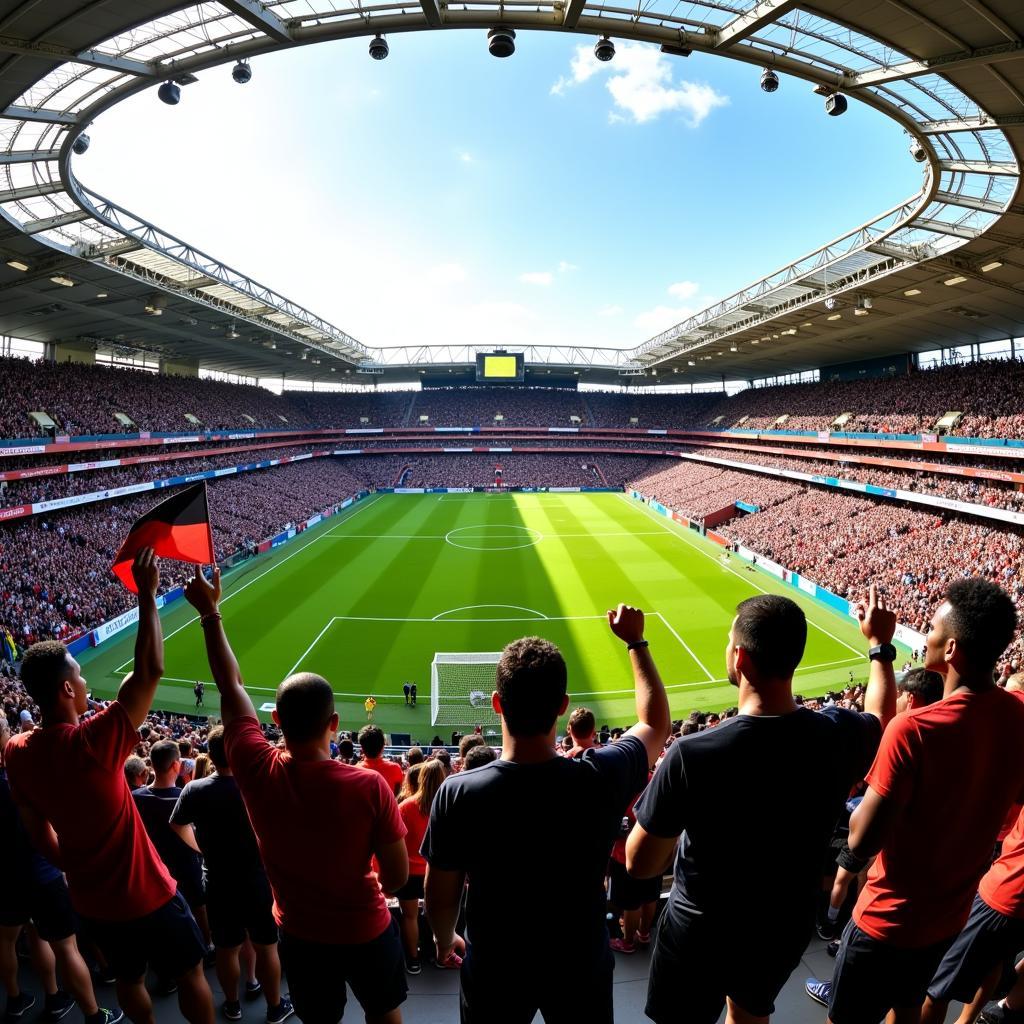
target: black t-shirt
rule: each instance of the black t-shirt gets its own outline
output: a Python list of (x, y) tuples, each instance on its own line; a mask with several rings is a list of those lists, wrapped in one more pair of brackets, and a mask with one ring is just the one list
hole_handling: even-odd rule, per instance
[(148, 786), (135, 789), (132, 794), (147, 833), (162, 860), (173, 877), (180, 883), (201, 883), (202, 873), (202, 858), (171, 829), (169, 823), (171, 814), (182, 791), (180, 787), (153, 788)]
[(537, 927), (562, 909), (573, 917), (572, 929), (562, 932), (555, 961), (594, 962), (606, 949), (604, 876), (611, 848), (630, 800), (647, 783), (648, 757), (643, 743), (629, 735), (611, 746), (588, 750), (578, 760), (556, 757), (539, 764), (522, 764), (502, 760), (447, 778), (434, 800), (421, 851), (429, 864), (438, 869), (465, 872), (469, 880), (467, 919), (474, 960), (481, 966), (525, 963), (537, 971)]
[(176, 825), (191, 824), (195, 827), (198, 844), (203, 851), (209, 883), (219, 885), (245, 885), (265, 874), (256, 839), (234, 776), (215, 775), (189, 782), (182, 790), (169, 820)]
[(667, 838), (683, 835), (677, 850), (669, 912), (675, 915), (712, 914), (726, 920), (758, 920), (770, 927), (787, 922), (795, 928), (809, 927), (829, 840), (852, 786), (867, 774), (882, 735), (877, 717), (833, 707), (817, 712), (802, 708), (784, 716), (739, 715), (714, 728), (676, 741), (669, 749), (636, 807), (637, 822), (650, 834)]

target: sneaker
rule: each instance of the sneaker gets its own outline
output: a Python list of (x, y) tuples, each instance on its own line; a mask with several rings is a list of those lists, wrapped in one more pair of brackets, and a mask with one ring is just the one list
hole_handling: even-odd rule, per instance
[(423, 969), (419, 959), (408, 959), (407, 957), (405, 965), (407, 973), (411, 975), (419, 975)]
[(101, 985), (115, 985), (117, 980), (116, 975), (113, 969), (108, 966), (98, 966), (94, 974), (94, 982)]
[(609, 946), (613, 951), (625, 954), (632, 954), (636, 952), (636, 946), (632, 943), (626, 942), (624, 939), (617, 938), (610, 940)]
[(811, 999), (824, 1006), (828, 1006), (830, 999), (832, 983), (831, 980), (826, 981), (810, 978), (805, 983), (805, 990), (807, 994)]
[(651, 943), (651, 932), (643, 932), (637, 931), (635, 935), (635, 943), (640, 946), (645, 947), (649, 946)]
[(10, 1020), (19, 1020), (30, 1009), (36, 1004), (36, 1000), (34, 996), (29, 993), (22, 992), (16, 997), (8, 997), (5, 1012), (5, 1019)]
[(282, 997), (281, 1001), (277, 1007), (272, 1008), (268, 1008), (266, 1020), (268, 1024), (281, 1024), (295, 1013), (294, 1008), (291, 1002), (288, 998)]
[(155, 986), (155, 994), (158, 996), (168, 996), (178, 992), (178, 985), (176, 980), (172, 978), (168, 979), (158, 979)]
[(97, 1012), (96, 1018), (97, 1024), (120, 1024), (124, 1019), (124, 1014), (122, 1010), (117, 1007), (110, 1009), (100, 1007)]
[(448, 969), (458, 970), (462, 967), (463, 958), (453, 950), (452, 950), (443, 961), (435, 961), (435, 966), (439, 969), (443, 970)]
[(838, 922), (833, 922), (826, 919), (816, 921), (816, 932), (820, 940), (828, 942), (836, 938), (838, 930)]
[(841, 941), (837, 939), (828, 943), (826, 947), (826, 952), (829, 957), (836, 958), (841, 945)]
[(57, 1022), (64, 1018), (76, 1004), (74, 999), (65, 992), (59, 989), (56, 993), (45, 997), (44, 1008), (44, 1018), (50, 1022)]
[(245, 984), (245, 1001), (252, 1001), (260, 997), (262, 993), (262, 984), (258, 981), (247, 981)]
[(1000, 1002), (994, 1002), (988, 1004), (978, 1018), (979, 1024), (1022, 1024), (1024, 1020), (1024, 1010), (1014, 1010), (1007, 1007)]
[(224, 1018), (230, 1021), (238, 1021), (242, 1019), (242, 1013), (240, 1001), (236, 1000), (234, 1001), (225, 1001), (220, 1008)]

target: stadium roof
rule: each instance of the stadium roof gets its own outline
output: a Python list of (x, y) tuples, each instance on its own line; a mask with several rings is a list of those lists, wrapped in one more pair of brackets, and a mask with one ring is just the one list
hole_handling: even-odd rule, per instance
[(687, 320), (631, 349), (531, 349), (527, 362), (579, 372), (583, 380), (654, 383), (637, 375), (677, 373), (679, 382), (754, 378), (862, 358), (1004, 339), (1024, 334), (1024, 207), (1020, 195), (1020, 157), (1024, 142), (1024, 12), (1018, 0), (821, 0), (810, 7), (788, 0), (700, 0), (681, 6), (670, 0), (620, 7), (584, 0), (459, 0), (422, 0), (336, 7), (325, 0), (224, 0), (187, 6), (165, 0), (0, 0), (0, 332), (34, 340), (91, 342), (100, 347), (150, 348), (170, 360), (196, 360), (205, 367), (252, 375), (335, 380), (337, 371), (367, 372), (379, 379), (411, 379), (422, 366), (466, 366), (473, 351), (444, 348), (374, 349), (273, 291), (96, 194), (74, 179), (71, 148), (86, 126), (119, 100), (170, 79), (189, 89), (197, 70), (274, 50), (336, 38), (406, 31), (505, 26), (623, 37), (654, 43), (682, 59), (692, 51), (713, 53), (805, 78), (822, 95), (838, 93), (867, 103), (903, 125), (922, 156), (922, 190), (901, 204)]

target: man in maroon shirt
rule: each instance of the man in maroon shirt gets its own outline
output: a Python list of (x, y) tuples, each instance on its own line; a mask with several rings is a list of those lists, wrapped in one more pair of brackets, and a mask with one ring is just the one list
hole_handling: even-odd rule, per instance
[(66, 873), (72, 903), (115, 973), (120, 1004), (135, 1024), (154, 1024), (153, 1008), (143, 982), (148, 963), (163, 976), (177, 979), (181, 1012), (193, 1024), (213, 1024), (213, 1000), (201, 967), (205, 946), (191, 913), (146, 834), (123, 773), (123, 764), (138, 744), (138, 730), (149, 712), (163, 668), (163, 639), (155, 597), (159, 583), (157, 560), (148, 547), (138, 554), (131, 569), (139, 591), (139, 622), (133, 667), (108, 707), (80, 722), (87, 709), (87, 689), (78, 664), (58, 641), (36, 643), (26, 654), (21, 667), (22, 682), (42, 711), (42, 727), (11, 738), (5, 753), (12, 792), (36, 849)]
[(1024, 734), (1024, 703), (995, 685), (995, 664), (1014, 636), (1018, 620), (1012, 600), (1000, 587), (979, 577), (955, 580), (933, 618), (925, 649), (925, 668), (944, 676), (943, 700), (896, 717), (889, 725), (867, 777), (868, 791), (850, 820), (850, 850), (863, 860), (877, 855), (837, 955), (828, 1015), (832, 1024), (876, 1024), (891, 1008), (896, 1024), (917, 1024), (929, 984), (946, 952), (967, 921), (979, 880), (988, 866), (996, 836), (1012, 804), (1024, 801), (1024, 762), (1019, 753)]
[[(345, 1010), (347, 981), (364, 1011), (367, 1024), (401, 1024), (400, 1004), (406, 999), (405, 962), (397, 927), (387, 908), (384, 892), (396, 892), (408, 879), (408, 859), (404, 826), (393, 792), (380, 773), (331, 760), (330, 743), (339, 723), (329, 682), (309, 672), (291, 676), (278, 686), (273, 719), (283, 732), (285, 751), (271, 746), (265, 738), (224, 630), (218, 607), (221, 593), (219, 570), (214, 570), (212, 586), (200, 573), (186, 586), (186, 597), (199, 613), (212, 674), (220, 693), (227, 756), (253, 826), (274, 897), (274, 914), (281, 931), (280, 951), (296, 1013), (307, 1024), (337, 1024)], [(372, 870), (371, 857), (376, 856), (380, 874)]]

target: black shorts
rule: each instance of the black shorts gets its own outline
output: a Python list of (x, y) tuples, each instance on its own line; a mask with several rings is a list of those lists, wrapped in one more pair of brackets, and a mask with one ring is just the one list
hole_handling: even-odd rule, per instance
[(125, 921), (99, 921), (91, 918), (84, 921), (88, 934), (93, 938), (118, 980), (126, 982), (136, 982), (144, 976), (148, 964), (161, 978), (179, 978), (201, 962), (206, 952), (206, 945), (184, 898), (177, 892), (172, 899), (149, 915)]
[(548, 959), (548, 964), (529, 962), (527, 966), (512, 964), (503, 958), (491, 966), (481, 965), (470, 944), (460, 972), (460, 1024), (531, 1024), (538, 1010), (547, 1024), (561, 1024), (570, 1018), (592, 1024), (613, 1024), (613, 959), (605, 936), (602, 945), (591, 962), (573, 964), (557, 954)]
[(12, 884), (0, 906), (0, 926), (13, 927), (24, 925), (31, 920), (42, 939), (48, 942), (59, 942), (73, 935), (76, 930), (76, 922), (67, 887), (62, 876), (47, 883)]
[(987, 975), (997, 966), (1009, 966), (1012, 971), (1017, 953), (1024, 948), (1024, 921), (1005, 916), (987, 905), (980, 896), (976, 896), (966, 925), (948, 949), (928, 987), (928, 994), (935, 1000), (970, 1003)]
[(684, 1005), (686, 1024), (716, 1024), (728, 997), (750, 1015), (768, 1017), (775, 1011), (775, 999), (797, 966), (813, 934), (813, 904), (803, 914), (795, 915), (773, 927), (770, 922), (753, 934), (743, 930), (752, 955), (736, 956), (736, 917), (725, 912), (714, 916), (686, 913), (670, 904), (659, 918), (652, 952), (645, 1014), (659, 1024), (676, 1024)]
[(829, 1018), (833, 1024), (863, 1024), (881, 1021), (890, 1009), (921, 1006), (933, 976), (955, 937), (924, 947), (903, 949), (875, 939), (859, 929), (851, 919), (844, 931), (836, 961), (829, 1007)]
[(306, 1024), (335, 1024), (342, 1019), (347, 998), (346, 981), (366, 1015), (383, 1015), (405, 1002), (407, 991), (404, 954), (396, 922), (392, 921), (381, 935), (367, 943), (346, 945), (311, 942), (299, 939), (282, 930), (280, 952), (296, 1014)]
[(248, 935), (252, 942), (259, 945), (272, 945), (278, 942), (278, 929), (273, 913), (273, 896), (268, 882), (265, 877), (259, 877), (238, 885), (224, 885), (213, 881), (208, 884), (206, 892), (206, 903), (211, 936), (215, 947), (225, 949), (240, 946)]
[(175, 878), (179, 892), (184, 898), (190, 909), (194, 913), (200, 908), (206, 905), (206, 895), (204, 881), (201, 867), (197, 864), (195, 870), (184, 874), (179, 878)]
[(419, 900), (424, 898), (424, 875), (410, 875), (405, 885), (394, 893), (394, 897), (400, 901), (406, 901)]
[(636, 879), (629, 875), (624, 864), (612, 859), (609, 864), (609, 884), (608, 901), (615, 909), (626, 911), (638, 910), (644, 905), (658, 900), (661, 894), (662, 880), (661, 875), (651, 879)]

